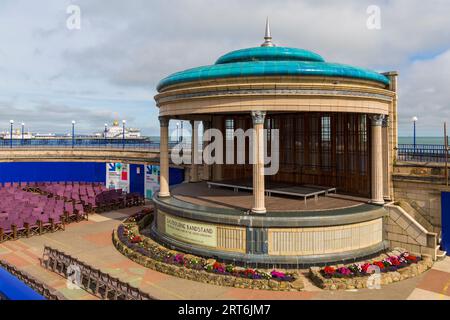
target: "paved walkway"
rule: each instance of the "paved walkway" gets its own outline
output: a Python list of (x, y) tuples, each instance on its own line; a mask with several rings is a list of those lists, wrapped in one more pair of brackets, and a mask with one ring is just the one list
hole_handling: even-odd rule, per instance
[(441, 299), (450, 300), (450, 257), (440, 262), (436, 263), (433, 269), (418, 277), (382, 287), (382, 290), (369, 290), (345, 291), (331, 292), (318, 289), (306, 280), (306, 290), (302, 292), (278, 292), (242, 289), (215, 286), (177, 278), (145, 268), (131, 261), (118, 252), (113, 246), (111, 240), (111, 233), (126, 216), (138, 212), (139, 208), (131, 208), (98, 215), (89, 216), (91, 220), (68, 225), (65, 232), (58, 232), (36, 237), (7, 242), (0, 245), (0, 259), (4, 260), (17, 266), (54, 288), (70, 299), (97, 299), (82, 290), (71, 290), (67, 288), (65, 279), (53, 273), (42, 268), (39, 263), (45, 244), (59, 249), (91, 265), (134, 285), (139, 287), (144, 291), (159, 299), (240, 299), (244, 300), (271, 299), (417, 299)]

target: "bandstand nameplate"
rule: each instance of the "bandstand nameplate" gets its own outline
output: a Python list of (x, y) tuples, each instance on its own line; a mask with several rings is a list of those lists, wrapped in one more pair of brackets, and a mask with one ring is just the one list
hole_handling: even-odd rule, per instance
[(212, 247), (217, 247), (217, 227), (212, 225), (194, 222), (182, 219), (175, 218), (166, 214), (165, 221), (165, 233), (179, 240), (194, 244)]

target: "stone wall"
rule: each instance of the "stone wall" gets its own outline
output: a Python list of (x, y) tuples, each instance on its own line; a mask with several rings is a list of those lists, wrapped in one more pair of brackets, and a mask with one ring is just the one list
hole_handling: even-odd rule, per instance
[(386, 210), (388, 210), (389, 214), (385, 221), (385, 229), (390, 248), (401, 247), (414, 254), (430, 256), (433, 260), (436, 259), (436, 249), (438, 240), (437, 238), (437, 234), (429, 232), (401, 207), (392, 204), (386, 206)]
[(424, 181), (418, 178), (416, 180), (408, 179), (401, 179), (398, 177), (394, 177), (394, 193), (395, 201), (406, 201), (426, 219), (435, 229), (431, 231), (440, 231), (442, 226), (441, 223), (441, 191), (449, 191), (450, 189), (444, 185), (436, 184)]
[(113, 162), (132, 161), (135, 163), (159, 163), (159, 150), (137, 150), (123, 149), (125, 150), (110, 148), (66, 148), (50, 147), (48, 148), (16, 148), (10, 149), (6, 148), (0, 150), (0, 162), (21, 161), (71, 161), (69, 162), (78, 161), (105, 162)]

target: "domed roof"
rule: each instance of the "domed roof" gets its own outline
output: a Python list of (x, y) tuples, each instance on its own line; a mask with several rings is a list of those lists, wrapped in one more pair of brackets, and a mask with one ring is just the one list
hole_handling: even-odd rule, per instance
[(266, 26), (266, 32), (265, 41), (261, 47), (250, 48), (233, 51), (220, 57), (214, 65), (198, 67), (175, 73), (161, 80), (156, 88), (160, 92), (165, 88), (172, 85), (196, 81), (240, 77), (277, 76), (315, 76), (338, 77), (352, 78), (373, 81), (388, 85), (390, 81), (386, 76), (374, 71), (358, 67), (347, 65), (327, 62), (319, 55), (313, 52), (302, 49), (291, 48), (287, 47), (277, 47), (271, 42), (270, 29)]
[(233, 51), (221, 57), (217, 60), (216, 64), (222, 64), (240, 62), (267, 61), (304, 61), (325, 62), (325, 60), (319, 55), (313, 52), (301, 49), (284, 47), (254, 47), (256, 48), (240, 49), (242, 50)]

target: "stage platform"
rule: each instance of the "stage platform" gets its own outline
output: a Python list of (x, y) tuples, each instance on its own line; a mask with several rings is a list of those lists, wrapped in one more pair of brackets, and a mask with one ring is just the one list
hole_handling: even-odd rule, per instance
[[(253, 199), (252, 190), (231, 186), (210, 186), (205, 182), (181, 184), (172, 188), (170, 197), (159, 198), (156, 194), (153, 198), (156, 210), (155, 218), (152, 224), (151, 233), (153, 238), (167, 247), (198, 255), (245, 265), (269, 266), (274, 265), (296, 267), (324, 263), (351, 261), (376, 254), (388, 247), (384, 239), (383, 220), (387, 213), (384, 207), (370, 204), (367, 199), (346, 196), (329, 192), (330, 187), (322, 189), (317, 197), (277, 194), (266, 195), (266, 214), (252, 214)], [(298, 186), (301, 195), (310, 190), (316, 192), (317, 188)], [(291, 186), (279, 186), (275, 188), (290, 188), (289, 192), (296, 189)], [(273, 189), (273, 185), (268, 186)]]
[[(331, 193), (336, 193), (336, 188), (325, 187), (309, 185), (297, 185), (278, 183), (272, 183), (274, 182), (266, 184), (265, 190), (265, 194), (270, 197), (272, 195), (278, 195), (291, 197), (300, 198), (304, 200), (305, 206), (307, 203), (307, 198), (313, 198), (316, 202), (320, 196), (325, 196)], [(241, 190), (246, 191), (253, 191), (252, 181), (244, 180), (237, 181), (231, 181), (211, 182), (207, 182), (208, 188), (217, 187), (226, 188), (231, 189), (237, 192)]]
[[(361, 205), (367, 203), (368, 199), (352, 197), (336, 194), (336, 188), (324, 188), (309, 186), (295, 186), (283, 184), (269, 184), (266, 193), (266, 208), (268, 212), (294, 212), (305, 211), (326, 210), (348, 208)], [(226, 208), (240, 210), (247, 210), (253, 206), (253, 198), (251, 186), (242, 181), (227, 182), (205, 182), (184, 184), (180, 185), (173, 189), (172, 194), (175, 198), (195, 205), (218, 208)]]

